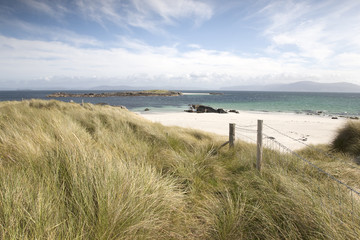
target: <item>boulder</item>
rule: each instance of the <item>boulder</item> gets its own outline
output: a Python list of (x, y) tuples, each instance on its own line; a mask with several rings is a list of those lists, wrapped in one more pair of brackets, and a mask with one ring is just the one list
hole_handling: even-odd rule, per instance
[(218, 111), (216, 112), (221, 113), (227, 113), (227, 111), (223, 110), (225, 109), (220, 108), (216, 110)]
[(188, 112), (205, 113), (227, 113), (227, 111), (221, 108), (217, 109), (215, 109), (209, 106), (201, 105), (196, 105), (193, 104), (189, 105), (190, 109), (189, 110), (185, 110), (183, 111)]
[(209, 106), (199, 105), (192, 105), (193, 109), (195, 109), (197, 113), (217, 113), (217, 110)]

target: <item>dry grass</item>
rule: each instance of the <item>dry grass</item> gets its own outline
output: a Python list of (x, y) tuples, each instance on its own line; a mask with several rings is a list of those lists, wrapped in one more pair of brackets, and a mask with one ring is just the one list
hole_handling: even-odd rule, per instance
[(360, 156), (360, 123), (358, 122), (353, 121), (349, 121), (343, 128), (339, 129), (338, 133), (336, 137), (332, 142), (332, 146), (334, 150), (339, 151), (350, 154), (354, 156)]
[[(268, 152), (267, 166), (260, 175), (254, 170), (253, 145), (238, 142), (232, 151), (226, 147), (218, 150), (224, 139), (201, 132), (179, 128), (167, 128), (159, 124), (153, 124), (126, 110), (114, 107), (87, 104), (83, 107), (73, 103), (33, 100), (20, 102), (0, 102), (0, 239), (356, 239), (360, 232), (358, 218), (342, 215), (342, 224), (335, 222), (324, 208), (331, 208), (337, 199), (318, 202), (329, 190), (335, 191), (334, 186), (315, 172), (297, 161), (281, 161), (277, 152)], [(338, 167), (338, 161), (322, 159), (314, 159), (349, 182), (358, 184), (360, 177), (359, 173)], [(342, 199), (344, 206), (350, 206), (350, 198), (345, 194)], [(305, 181), (299, 170), (305, 173), (310, 181)], [(314, 155), (308, 149), (303, 154)], [(355, 208), (359, 208), (359, 203), (355, 201)]]

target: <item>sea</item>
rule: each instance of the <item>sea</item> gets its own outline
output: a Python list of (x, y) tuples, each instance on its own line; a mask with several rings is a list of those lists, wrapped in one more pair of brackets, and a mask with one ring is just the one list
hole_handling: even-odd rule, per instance
[[(60, 101), (81, 103), (83, 101), (87, 103), (98, 104), (107, 104), (115, 106), (123, 105), (131, 111), (142, 112), (147, 108), (152, 112), (181, 112), (188, 109), (190, 104), (200, 104), (210, 106), (216, 108), (222, 108), (228, 110), (236, 110), (268, 112), (284, 112), (304, 114), (324, 114), (331, 115), (360, 116), (360, 93), (330, 93), (296, 92), (267, 92), (237, 91), (180, 91), (185, 94), (181, 96), (169, 97), (150, 96), (120, 97), (82, 98), (52, 98)], [(53, 99), (46, 96), (59, 91), (0, 91), (0, 101), (19, 101), (31, 99)], [(62, 91), (70, 93), (87, 93), (91, 92), (95, 93), (112, 92), (115, 91)]]

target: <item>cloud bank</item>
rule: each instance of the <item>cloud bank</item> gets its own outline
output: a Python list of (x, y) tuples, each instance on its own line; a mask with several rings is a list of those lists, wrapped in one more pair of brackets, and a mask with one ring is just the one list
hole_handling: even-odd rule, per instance
[[(249, 13), (239, 17), (239, 21), (253, 22), (258, 36), (262, 41), (256, 51), (231, 51), (224, 48), (210, 49), (203, 47), (204, 43), (200, 41), (186, 42), (182, 40), (183, 31), (212, 31), (212, 25), (215, 21), (228, 24), (226, 16), (232, 13), (230, 7), (225, 11), (216, 11), (224, 2), (184, 0), (175, 1), (151, 0), (118, 1), (112, 0), (97, 1), (93, 0), (79, 0), (72, 3), (34, 0), (24, 0), (21, 8), (16, 8), (10, 4), (0, 11), (0, 47), (0, 83), (4, 86), (18, 88), (22, 85), (35, 86), (44, 84), (56, 86), (62, 84), (75, 87), (87, 83), (90, 87), (98, 85), (171, 86), (189, 86), (211, 88), (233, 85), (250, 84), (264, 84), (304, 80), (313, 80), (324, 82), (347, 81), (360, 84), (360, 36), (359, 17), (360, 3), (353, 1), (273, 1), (267, 4), (248, 2)], [(18, 14), (25, 12), (40, 16), (49, 22), (27, 21)], [(219, 36), (218, 42), (223, 38), (231, 36)]]

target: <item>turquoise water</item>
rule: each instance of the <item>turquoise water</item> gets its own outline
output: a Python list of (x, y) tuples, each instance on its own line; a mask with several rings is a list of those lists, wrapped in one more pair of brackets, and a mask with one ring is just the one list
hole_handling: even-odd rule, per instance
[(228, 101), (227, 103), (221, 102), (211, 104), (216, 107), (222, 107), (228, 109), (250, 110), (257, 111), (282, 112), (288, 112), (309, 113), (321, 111), (330, 114), (355, 115), (360, 115), (360, 95), (358, 94), (318, 93), (320, 94), (308, 93), (265, 93), (255, 93), (251, 98), (244, 101)]
[[(159, 107), (154, 105), (152, 109), (154, 111), (181, 111), (188, 108), (188, 104), (199, 104), (208, 105), (217, 108), (232, 109), (250, 111), (281, 112), (311, 113), (315, 113), (320, 111), (326, 114), (349, 115), (360, 115), (360, 94), (356, 93), (306, 93), (272, 92), (224, 92), (224, 95), (202, 95), (184, 96), (177, 99), (171, 99), (178, 102), (172, 104)], [(143, 107), (138, 107), (133, 109), (137, 111), (142, 111)]]
[[(185, 95), (176, 97), (118, 97), (96, 98), (57, 98), (57, 100), (66, 101), (72, 101), (80, 103), (82, 101), (93, 103), (106, 103), (112, 105), (122, 105), (133, 111), (142, 111), (146, 108), (150, 108), (151, 112), (158, 111), (166, 112), (173, 111), (178, 112), (187, 109), (189, 104), (199, 104), (208, 105), (217, 108), (232, 109), (252, 111), (287, 112), (310, 113), (321, 111), (327, 114), (348, 115), (360, 115), (360, 93), (303, 93), (281, 92), (251, 92), (229, 91), (222, 91), (223, 95), (209, 95), (207, 91), (184, 91), (184, 93), (190, 93)], [(0, 101), (29, 99), (33, 98), (50, 99), (45, 96), (56, 91), (0, 91)], [(66, 92), (80, 93), (91, 92), (98, 93), (106, 91), (67, 91)]]

